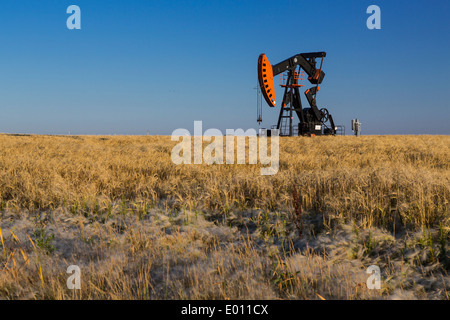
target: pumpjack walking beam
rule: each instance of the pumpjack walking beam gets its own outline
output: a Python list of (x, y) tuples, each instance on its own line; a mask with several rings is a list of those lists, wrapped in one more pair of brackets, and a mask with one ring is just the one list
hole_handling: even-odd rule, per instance
[(316, 52), (314, 53), (306, 53), (298, 54), (277, 64), (272, 67), (273, 71), (273, 75), (277, 75), (283, 72), (294, 69), (299, 65), (309, 76), (308, 80), (313, 84), (318, 84), (322, 83), (325, 73), (320, 69), (316, 69), (316, 58), (326, 58), (326, 52)]

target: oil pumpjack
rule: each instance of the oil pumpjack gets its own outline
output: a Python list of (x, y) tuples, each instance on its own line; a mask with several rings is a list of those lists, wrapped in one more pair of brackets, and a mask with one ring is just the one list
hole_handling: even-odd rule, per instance
[[(275, 95), (274, 76), (280, 75), (281, 81), (281, 85), (284, 89), (284, 93), (277, 125), (272, 128), (278, 130), (280, 136), (311, 135), (336, 135), (337, 128), (334, 123), (333, 118), (326, 108), (319, 109), (316, 102), (317, 93), (325, 75), (322, 69), (323, 64), (323, 60), (326, 56), (326, 52), (313, 52), (309, 53), (301, 53), (272, 66), (264, 53), (260, 55), (258, 61), (258, 82), (260, 91), (265, 100), (270, 107), (275, 107), (276, 103)], [(314, 86), (304, 92), (310, 108), (302, 108), (302, 104), (300, 96), (300, 88), (303, 87), (304, 73), (308, 75), (308, 81)], [(258, 122), (261, 123), (261, 108), (259, 100), (258, 103)], [(297, 126), (294, 126), (294, 111), (300, 121)], [(321, 59), (319, 68), (316, 67), (316, 59)]]

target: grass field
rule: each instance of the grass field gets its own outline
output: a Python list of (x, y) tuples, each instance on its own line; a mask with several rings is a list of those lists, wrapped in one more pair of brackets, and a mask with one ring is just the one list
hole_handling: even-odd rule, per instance
[[(280, 165), (278, 173), (272, 176), (260, 176), (260, 165), (173, 165), (170, 152), (176, 143), (163, 136), (68, 136), (0, 135), (0, 298), (13, 299), (393, 299), (450, 299), (449, 209), (450, 189), (450, 136), (393, 136), (280, 138)], [(378, 290), (368, 290), (366, 268), (371, 265), (380, 266), (383, 286)], [(66, 285), (68, 265), (79, 265), (81, 272), (81, 290), (69, 290)], [(298, 195), (301, 212), (294, 210), (294, 193)]]

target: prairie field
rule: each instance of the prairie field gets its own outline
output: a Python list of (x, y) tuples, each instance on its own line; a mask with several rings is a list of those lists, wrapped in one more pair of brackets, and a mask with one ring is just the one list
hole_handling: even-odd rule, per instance
[[(450, 204), (450, 136), (354, 136), (280, 138), (279, 171), (273, 176), (260, 175), (261, 164), (174, 164), (171, 159), (172, 148), (177, 144), (167, 136), (57, 136), (0, 134), (0, 299), (450, 299)], [(69, 290), (66, 281), (70, 275), (66, 271), (70, 265), (80, 266), (81, 289)], [(370, 289), (366, 284), (369, 275), (366, 271), (373, 264), (381, 270), (381, 289)]]

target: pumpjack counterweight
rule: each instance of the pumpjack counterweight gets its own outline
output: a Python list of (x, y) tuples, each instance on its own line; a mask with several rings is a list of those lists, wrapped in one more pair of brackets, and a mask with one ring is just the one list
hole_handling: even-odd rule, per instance
[[(326, 52), (311, 52), (298, 54), (277, 64), (272, 66), (264, 53), (260, 55), (258, 61), (258, 80), (262, 95), (267, 103), (271, 107), (275, 107), (276, 103), (274, 82), (273, 77), (280, 74), (286, 74), (285, 83), (281, 85), (284, 89), (284, 93), (277, 125), (273, 127), (279, 130), (280, 136), (309, 135), (336, 135), (336, 128), (332, 117), (326, 108), (319, 109), (316, 100), (317, 93), (325, 75), (322, 69), (323, 64), (323, 60), (326, 56)], [(309, 89), (304, 92), (310, 108), (303, 108), (300, 95), (300, 88), (303, 87), (302, 80), (302, 75), (304, 71), (308, 76), (308, 81), (315, 86)], [(300, 121), (297, 126), (294, 126), (293, 117), (294, 112)], [(316, 67), (316, 59), (321, 59), (320, 68)]]

